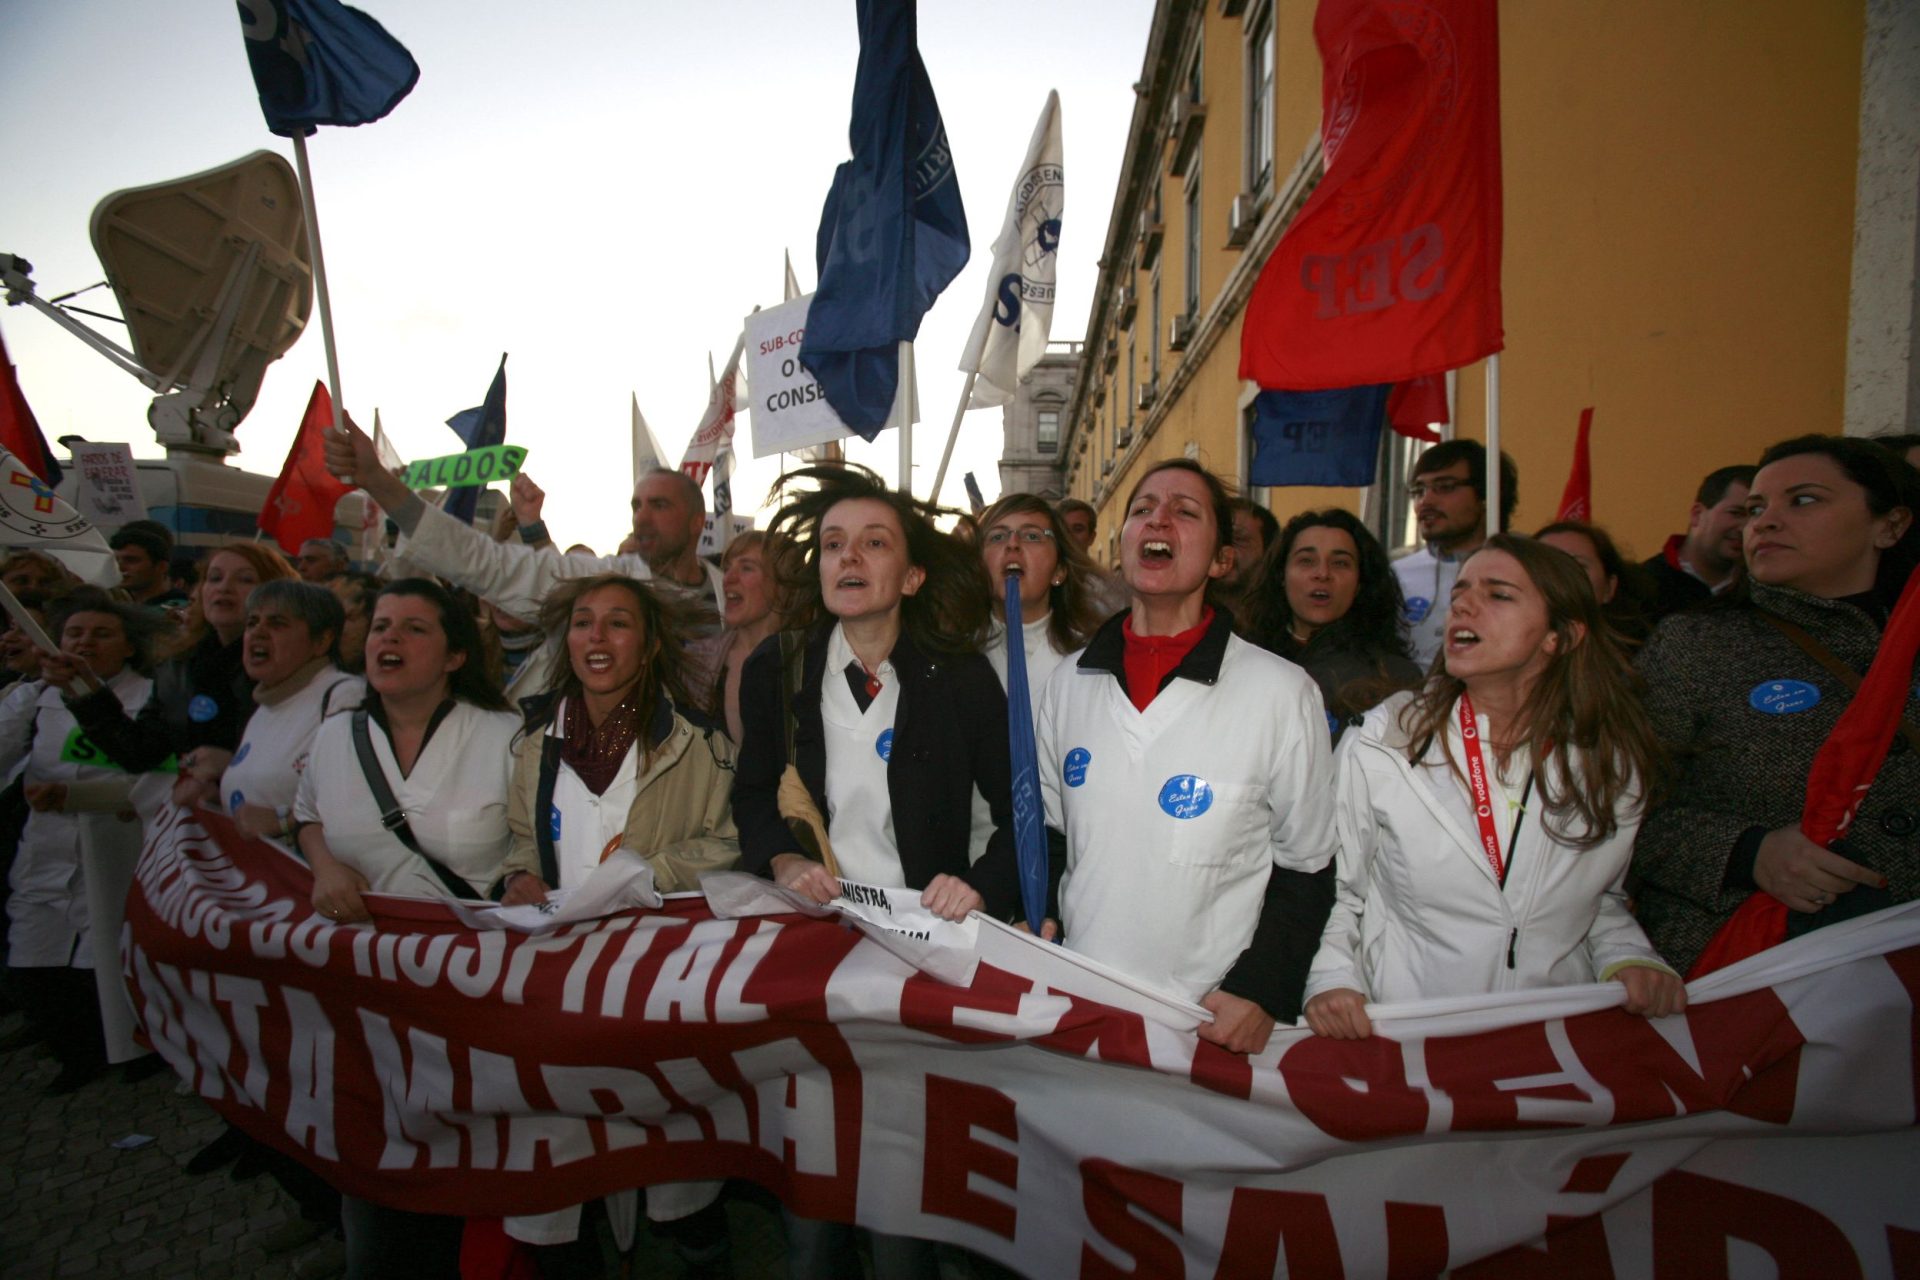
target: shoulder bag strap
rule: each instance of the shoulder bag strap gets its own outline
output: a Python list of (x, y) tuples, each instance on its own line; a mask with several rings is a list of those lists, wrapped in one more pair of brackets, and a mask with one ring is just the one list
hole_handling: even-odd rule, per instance
[(363, 706), (351, 713), (351, 732), (356, 754), (366, 782), (379, 810), (381, 825), (424, 862), (450, 893), (460, 899), (477, 900), (482, 897), (468, 884), (423, 850), (406, 819), (373, 749), (368, 728), (369, 714)]
[(560, 883), (555, 846), (552, 829), (553, 799), (560, 760), (560, 739), (550, 733), (543, 733), (537, 790), (534, 811), (531, 817), (539, 857), (541, 877), (550, 888), (558, 888)]
[[(1764, 609), (1756, 609), (1760, 616), (1838, 680), (1852, 693), (1859, 689), (1863, 681), (1862, 675), (1840, 659), (1803, 628), (1781, 616)], [(1920, 751), (1920, 731), (1909, 718), (1902, 716), (1898, 729), (1910, 747)]]

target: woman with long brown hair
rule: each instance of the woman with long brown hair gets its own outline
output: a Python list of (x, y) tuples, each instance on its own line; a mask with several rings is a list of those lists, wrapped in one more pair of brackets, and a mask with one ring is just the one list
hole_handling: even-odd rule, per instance
[(992, 608), (995, 622), (984, 653), (1005, 686), (1007, 665), (1005, 582), (1008, 576), (1019, 575), (1023, 637), (1030, 687), (1037, 693), (1062, 659), (1085, 645), (1103, 619), (1094, 600), (1098, 570), (1073, 539), (1053, 506), (1034, 494), (1018, 493), (1003, 496), (979, 515), (977, 543), (993, 589)]
[(1389, 698), (1345, 737), (1337, 760), (1338, 886), (1336, 899), (1307, 983), (1306, 1018), (1317, 1034), (1353, 1039), (1371, 1034), (1367, 1003), (1618, 980), (1629, 1012), (1659, 1017), (1685, 1007), (1685, 987), (1654, 951), (1628, 911), (1623, 882), (1659, 751), (1624, 653), (1601, 619), (1596, 596), (1571, 557), (1531, 539), (1500, 533), (1467, 559), (1454, 586), (1440, 665), (1422, 688)]

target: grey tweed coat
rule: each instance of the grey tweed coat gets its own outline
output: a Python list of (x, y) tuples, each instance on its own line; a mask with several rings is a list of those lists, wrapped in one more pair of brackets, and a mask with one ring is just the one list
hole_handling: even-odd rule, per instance
[[(1683, 974), (1689, 969), (1719, 926), (1738, 908), (1750, 890), (1726, 884), (1729, 859), (1743, 831), (1756, 827), (1770, 830), (1798, 824), (1812, 758), (1851, 699), (1846, 687), (1759, 615), (1757, 605), (1800, 625), (1852, 668), (1864, 674), (1878, 646), (1880, 625), (1855, 605), (1753, 583), (1750, 605), (1711, 608), (1667, 617), (1638, 657), (1653, 727), (1675, 758), (1671, 785), (1644, 821), (1636, 843), (1633, 867), (1638, 916), (1658, 951)], [(1920, 896), (1920, 757), (1898, 736), (1838, 852), (1887, 876), (1889, 891), (1858, 888), (1812, 918), (1793, 921), (1800, 929)], [(1908, 698), (1906, 715), (1920, 723), (1920, 699)], [(1813, 687), (1818, 701), (1793, 682)]]

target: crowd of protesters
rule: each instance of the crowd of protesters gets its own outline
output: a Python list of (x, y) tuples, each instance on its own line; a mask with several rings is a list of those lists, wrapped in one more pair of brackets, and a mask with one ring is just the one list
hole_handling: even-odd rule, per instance
[[(52, 1091), (80, 1089), (116, 1062), (131, 1076), (156, 1069), (135, 1041), (115, 947), (144, 819), (168, 805), (213, 807), (311, 865), (314, 909), (337, 922), (369, 922), (381, 893), (531, 903), (578, 884), (617, 848), (643, 857), (662, 891), (697, 890), (703, 872), (738, 866), (823, 903), (847, 880), (920, 890), (927, 909), (956, 920), (975, 910), (1029, 926), (1211, 1012), (1199, 1035), (1233, 1053), (1259, 1052), (1278, 1022), (1365, 1038), (1378, 1004), (1574, 983), (1619, 982), (1628, 1011), (1656, 1018), (1685, 1008), (1684, 977), (1720, 926), (1758, 889), (1788, 906), (1793, 934), (1913, 898), (1920, 885), (1920, 735), (1911, 709), (1841, 848), (1821, 848), (1798, 831), (1808, 767), (1867, 668), (1920, 556), (1920, 440), (1800, 436), (1705, 477), (1682, 531), (1642, 565), (1590, 523), (1507, 533), (1519, 477), (1503, 456), (1500, 519), (1488, 528), (1486, 451), (1471, 440), (1438, 444), (1417, 459), (1410, 488), (1422, 546), (1395, 560), (1365, 523), (1337, 508), (1278, 521), (1191, 460), (1149, 466), (1126, 499), (1115, 571), (1095, 567), (1093, 508), (1014, 493), (947, 533), (935, 510), (854, 467), (811, 467), (783, 478), (778, 514), (710, 562), (696, 554), (705, 514), (698, 486), (660, 470), (635, 486), (631, 538), (610, 558), (554, 545), (538, 486), (522, 475), (491, 534), (468, 527), (404, 488), (355, 430), (329, 442), (330, 462), (389, 511), (400, 538), (376, 574), (324, 540), (288, 559), (265, 543), (234, 543), (183, 566), (164, 527), (141, 521), (115, 532), (120, 589), (82, 588), (49, 556), (25, 550), (0, 561), (0, 579), (61, 647), (45, 654), (15, 626), (1, 637), (0, 752), (9, 863), (7, 1002), (27, 1015), (6, 1049), (43, 1041), (61, 1063)], [(464, 1224), (338, 1196), (306, 1171), (231, 1130), (188, 1168), (249, 1160), (273, 1171), (316, 1222), (345, 1225), (349, 1274), (456, 1275)], [(1007, 687), (1010, 662), (1027, 670), (1052, 866), (1048, 917), (1023, 919), (1013, 837)], [(644, 1213), (696, 1274), (725, 1274), (729, 1250), (720, 1182), (648, 1187)], [(595, 1205), (505, 1221), (504, 1234), (545, 1274), (593, 1274)], [(788, 1216), (793, 1275), (854, 1275), (852, 1228)], [(877, 1236), (868, 1243), (876, 1276), (933, 1274), (926, 1242)]]

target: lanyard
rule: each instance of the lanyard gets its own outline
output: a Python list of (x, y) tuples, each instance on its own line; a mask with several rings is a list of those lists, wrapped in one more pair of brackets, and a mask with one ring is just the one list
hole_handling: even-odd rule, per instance
[[(1492, 812), (1491, 792), (1486, 762), (1470, 697), (1463, 689), (1458, 706), (1460, 727), (1466, 751), (1466, 774), (1473, 801), (1482, 848), (1499, 884), (1504, 888), (1509, 867), (1502, 856), (1500, 839)], [(1519, 808), (1508, 836), (1507, 847), (1512, 852), (1524, 817), (1534, 780), (1534, 773), (1530, 770)]]

